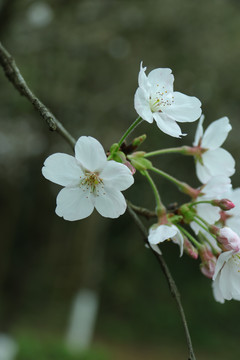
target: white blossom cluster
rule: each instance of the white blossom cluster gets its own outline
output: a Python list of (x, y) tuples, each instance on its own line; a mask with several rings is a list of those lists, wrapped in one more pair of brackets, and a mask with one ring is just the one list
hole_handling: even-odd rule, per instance
[[(139, 85), (134, 98), (134, 105), (140, 121), (144, 120), (151, 124), (155, 120), (156, 124), (161, 131), (173, 137), (180, 138), (184, 135), (179, 127), (178, 123), (199, 121), (194, 141), (192, 147), (185, 147), (181, 150), (183, 154), (193, 156), (196, 167), (196, 174), (201, 184), (192, 194), (187, 192), (188, 188), (183, 184), (183, 191), (192, 197), (191, 201), (175, 211), (163, 214), (157, 213), (159, 221), (150, 228), (148, 241), (153, 250), (161, 254), (158, 244), (170, 239), (180, 247), (180, 257), (185, 252), (195, 258), (200, 257), (201, 261), (200, 268), (203, 274), (213, 280), (213, 292), (216, 300), (222, 303), (226, 300), (235, 299), (240, 301), (240, 188), (233, 191), (230, 178), (235, 173), (235, 162), (231, 154), (221, 147), (232, 128), (227, 117), (219, 119), (210, 124), (204, 132), (203, 125), (204, 117), (201, 110), (201, 102), (195, 97), (173, 91), (174, 78), (171, 69), (163, 68), (154, 69), (147, 76), (141, 62), (138, 80)], [(154, 170), (145, 157), (145, 152), (124, 153), (121, 142), (111, 147), (108, 157), (101, 144), (95, 139), (89, 136), (81, 136), (75, 144), (75, 156), (59, 153), (53, 154), (46, 159), (42, 172), (45, 178), (63, 187), (57, 197), (56, 214), (67, 220), (73, 221), (86, 218), (93, 212), (94, 208), (104, 217), (117, 218), (126, 211), (126, 201), (122, 193), (134, 183), (134, 167), (144, 175), (149, 170)], [(188, 224), (192, 230), (192, 236), (185, 228)]]

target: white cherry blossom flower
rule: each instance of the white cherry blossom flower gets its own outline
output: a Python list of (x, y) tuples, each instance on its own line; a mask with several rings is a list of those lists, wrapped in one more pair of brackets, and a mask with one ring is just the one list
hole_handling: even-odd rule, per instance
[(97, 140), (89, 136), (81, 136), (78, 140), (75, 146), (75, 157), (61, 153), (57, 153), (50, 156), (45, 160), (42, 170), (44, 177), (51, 181), (65, 187), (58, 193), (57, 200), (56, 214), (66, 220), (74, 221), (88, 217), (93, 212), (94, 208), (104, 217), (117, 218), (125, 212), (126, 208), (126, 201), (121, 191), (125, 190), (133, 184), (134, 180), (128, 167), (112, 160), (108, 161), (102, 146)]
[(213, 293), (216, 301), (222, 303), (226, 300), (232, 300), (230, 299), (240, 300), (240, 253), (232, 250), (221, 253), (217, 261), (214, 275), (213, 276)]
[(147, 77), (145, 73), (146, 67), (143, 67), (141, 62), (138, 80), (139, 86), (135, 94), (134, 103), (135, 108), (140, 117), (150, 123), (152, 123), (154, 119), (161, 131), (169, 135), (175, 137), (180, 137), (183, 135), (179, 126), (176, 122), (192, 122), (198, 119), (201, 114), (201, 102), (195, 97), (185, 95), (179, 92), (174, 92), (173, 87), (174, 77), (172, 74), (172, 70), (167, 68), (159, 68), (151, 71)]
[(158, 244), (165, 241), (166, 240), (171, 239), (174, 243), (179, 245), (180, 249), (180, 256), (182, 256), (183, 252), (184, 239), (181, 233), (177, 227), (175, 225), (171, 224), (172, 225), (160, 225), (158, 226), (154, 225), (150, 228), (149, 233), (148, 239), (149, 243), (153, 250), (159, 253), (159, 249), (157, 245)]
[(195, 158), (196, 164), (196, 172), (199, 179), (203, 184), (207, 183), (211, 177), (216, 176), (223, 175), (230, 176), (234, 174), (235, 170), (235, 162), (231, 154), (227, 151), (220, 147), (226, 139), (229, 132), (232, 128), (227, 117), (221, 118), (211, 123), (203, 133), (203, 126), (204, 116), (202, 115), (199, 121), (193, 145), (204, 151), (199, 153)]

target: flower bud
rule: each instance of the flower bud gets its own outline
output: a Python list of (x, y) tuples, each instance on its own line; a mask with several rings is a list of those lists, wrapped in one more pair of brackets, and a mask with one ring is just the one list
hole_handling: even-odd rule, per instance
[(228, 199), (223, 199), (219, 200), (212, 200), (211, 204), (214, 206), (217, 206), (221, 208), (221, 210), (226, 211), (230, 210), (235, 207), (235, 206), (232, 201), (231, 201)]
[(240, 238), (232, 229), (228, 227), (223, 227), (225, 228), (220, 229), (219, 233), (217, 237), (218, 242), (220, 242), (222, 246), (223, 250), (227, 251), (232, 250), (239, 252), (240, 250)]
[(130, 155), (128, 155), (128, 159), (130, 159), (131, 163), (137, 170), (142, 171), (153, 168), (152, 167), (152, 162), (147, 159), (143, 157), (145, 153), (146, 152), (142, 152), (138, 151), (140, 152), (136, 152)]
[(188, 255), (194, 259), (197, 259), (198, 257), (198, 251), (186, 237), (184, 237), (184, 242), (183, 246), (184, 248), (184, 252), (188, 254)]
[(145, 140), (147, 136), (148, 135), (144, 134), (143, 135), (136, 138), (132, 141), (132, 143), (133, 147), (137, 147), (141, 145)]
[(217, 260), (216, 256), (214, 256), (210, 249), (207, 246), (203, 245), (199, 250), (199, 254), (202, 261), (202, 262), (200, 265), (200, 269), (203, 274), (204, 275), (209, 278), (211, 279), (213, 277), (215, 270)]

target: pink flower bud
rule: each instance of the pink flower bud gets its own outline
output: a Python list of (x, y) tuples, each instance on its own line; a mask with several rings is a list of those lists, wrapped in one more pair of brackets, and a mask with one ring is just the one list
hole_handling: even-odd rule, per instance
[(184, 245), (183, 243), (184, 251), (184, 252), (188, 254), (188, 255), (194, 259), (197, 259), (198, 257), (198, 251), (186, 237), (184, 239)]
[(213, 206), (217, 206), (221, 208), (221, 210), (226, 211), (230, 210), (236, 206), (233, 203), (233, 202), (228, 199), (222, 199), (220, 200), (212, 200), (212, 204)]
[(203, 274), (204, 275), (209, 278), (212, 278), (214, 274), (217, 260), (216, 256), (214, 256), (210, 249), (206, 246), (203, 245), (199, 250), (199, 254), (201, 258), (202, 262), (200, 265), (200, 269)]
[(222, 245), (223, 250), (227, 251), (232, 250), (239, 252), (240, 250), (240, 238), (231, 228), (225, 227), (221, 229), (220, 229), (217, 239)]

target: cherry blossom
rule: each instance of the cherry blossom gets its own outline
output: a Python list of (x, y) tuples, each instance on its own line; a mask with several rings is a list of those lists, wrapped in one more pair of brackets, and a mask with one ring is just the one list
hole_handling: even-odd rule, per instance
[(97, 140), (92, 137), (82, 136), (78, 140), (75, 146), (75, 157), (61, 153), (57, 153), (50, 156), (45, 160), (42, 170), (43, 176), (49, 180), (64, 187), (59, 193), (57, 197), (57, 201), (56, 214), (66, 220), (74, 221), (88, 217), (93, 212), (94, 208), (104, 217), (117, 218), (125, 212), (126, 208), (126, 201), (121, 191), (125, 190), (133, 184), (134, 180), (130, 170), (127, 166), (112, 160), (108, 161), (102, 146)]
[(224, 303), (225, 300), (232, 300), (230, 299), (240, 300), (240, 252), (236, 252), (233, 250), (232, 250), (221, 253), (217, 261), (214, 275), (213, 276), (213, 293), (216, 300), (221, 303)]
[(143, 67), (141, 62), (138, 80), (139, 86), (135, 93), (134, 104), (136, 110), (140, 117), (150, 123), (152, 123), (154, 119), (161, 131), (169, 135), (175, 137), (180, 137), (183, 135), (179, 126), (176, 122), (192, 122), (198, 119), (201, 114), (201, 102), (196, 97), (188, 96), (179, 92), (174, 92), (173, 87), (174, 77), (172, 74), (172, 70), (168, 68), (159, 68), (152, 70), (147, 77), (145, 73), (146, 67)]
[(212, 122), (204, 132), (202, 124), (204, 120), (204, 116), (201, 116), (198, 125), (193, 145), (200, 149), (199, 153), (195, 156), (196, 166), (196, 172), (199, 179), (203, 184), (207, 183), (211, 177), (216, 176), (223, 175), (230, 176), (234, 174), (235, 170), (235, 162), (231, 154), (221, 147), (226, 139), (229, 132), (232, 128), (227, 117), (224, 117)]

